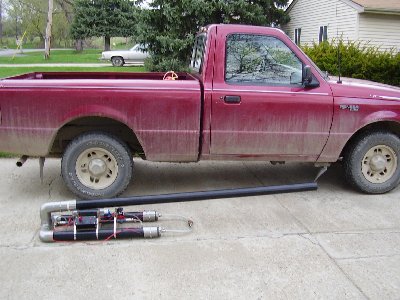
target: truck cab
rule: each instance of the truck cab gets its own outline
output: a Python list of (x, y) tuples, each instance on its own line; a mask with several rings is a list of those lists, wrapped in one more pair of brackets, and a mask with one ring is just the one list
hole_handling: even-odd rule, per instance
[(272, 28), (237, 25), (213, 25), (206, 28), (197, 37), (192, 58), (191, 67), (201, 78), (204, 86), (203, 145), (203, 157), (209, 157), (213, 159), (252, 159), (282, 161), (317, 161), (328, 138), (333, 114), (333, 97), (331, 89), (323, 74), (293, 42), (280, 30)]

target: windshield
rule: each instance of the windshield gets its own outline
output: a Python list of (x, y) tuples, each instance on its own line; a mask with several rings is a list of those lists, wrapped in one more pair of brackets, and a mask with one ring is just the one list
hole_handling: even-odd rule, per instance
[(147, 44), (137, 44), (133, 46), (129, 51), (145, 52), (148, 50), (146, 50), (147, 48)]
[(190, 63), (190, 68), (194, 71), (200, 74), (202, 73), (202, 69), (203, 65), (206, 40), (206, 38), (207, 38), (205, 33), (199, 34), (196, 38), (193, 49), (191, 62)]
[(133, 46), (130, 50), (131, 51), (137, 51), (139, 47), (139, 44), (137, 44)]

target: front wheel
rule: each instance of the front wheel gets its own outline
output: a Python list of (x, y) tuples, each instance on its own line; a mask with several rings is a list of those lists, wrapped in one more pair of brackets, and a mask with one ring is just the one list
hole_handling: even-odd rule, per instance
[(344, 167), (347, 180), (354, 186), (365, 193), (378, 194), (385, 193), (395, 188), (400, 182), (400, 138), (394, 134), (388, 132), (378, 131), (379, 132), (367, 133), (361, 136), (351, 144), (344, 158)]
[(112, 65), (116, 67), (120, 67), (124, 65), (124, 59), (122, 57), (116, 56), (118, 57), (112, 57), (111, 59)]
[(79, 197), (85, 199), (113, 198), (119, 195), (126, 189), (132, 177), (133, 169), (133, 160), (127, 145), (115, 137), (111, 135), (103, 133), (94, 132), (80, 135), (70, 142), (62, 157), (61, 172), (64, 180), (68, 188)]

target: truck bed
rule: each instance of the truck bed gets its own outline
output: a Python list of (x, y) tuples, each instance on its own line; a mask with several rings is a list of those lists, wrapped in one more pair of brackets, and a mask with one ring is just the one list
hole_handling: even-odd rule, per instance
[(70, 141), (68, 135), (75, 130), (96, 130), (98, 125), (106, 128), (112, 125), (118, 134), (118, 123), (124, 128), (125, 135), (129, 130), (132, 135), (132, 147), (137, 142), (147, 159), (155, 161), (194, 161), (198, 159), (200, 129), (201, 95), (200, 81), (188, 73), (179, 73), (179, 80), (162, 80), (165, 73), (107, 73), (85, 72), (81, 73), (69, 72), (34, 72), (0, 80), (0, 112), (1, 116), (0, 131), (0, 151), (36, 156), (48, 156), (59, 143), (61, 148)]

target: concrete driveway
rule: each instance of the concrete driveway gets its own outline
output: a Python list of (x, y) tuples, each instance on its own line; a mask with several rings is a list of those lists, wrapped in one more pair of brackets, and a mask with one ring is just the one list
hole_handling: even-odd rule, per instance
[[(30, 160), (21, 168), (16, 168), (14, 159), (0, 159), (0, 166), (3, 171), (0, 181), (1, 248), (0, 275), (1, 297), (5, 299), (114, 299), (122, 297), (129, 299), (381, 299), (400, 299), (400, 188), (386, 195), (371, 196), (359, 194), (346, 186), (339, 166), (334, 166), (320, 179), (320, 190), (311, 192), (156, 205), (139, 208), (155, 209), (163, 213), (173, 213), (191, 217), (195, 223), (191, 234), (172, 234), (151, 240), (122, 240), (102, 242), (42, 244), (38, 238), (40, 204), (45, 202), (72, 199), (73, 195), (65, 188), (59, 175), (60, 160), (46, 161), (44, 184), (40, 184), (37, 160)], [(293, 183), (311, 181), (316, 172), (314, 168), (304, 164), (290, 164), (283, 166), (272, 166), (266, 163), (225, 163), (204, 162), (197, 164), (179, 164), (153, 163), (137, 160), (135, 179), (124, 195), (149, 194)], [(177, 227), (180, 223), (164, 222), (165, 227)]]

